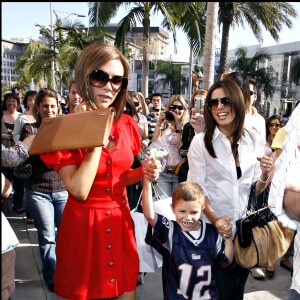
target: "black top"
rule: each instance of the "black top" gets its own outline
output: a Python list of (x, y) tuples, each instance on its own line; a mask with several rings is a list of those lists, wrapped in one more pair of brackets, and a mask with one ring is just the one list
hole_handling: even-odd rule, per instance
[[(32, 174), (30, 178), (26, 179), (25, 184), (25, 188), (33, 189), (33, 190), (41, 192), (58, 192), (65, 191), (66, 188), (60, 176), (54, 170), (47, 167), (41, 159), (39, 155), (31, 155), (26, 162), (32, 164)], [(38, 127), (36, 122), (32, 124), (25, 124), (22, 129), (20, 137), (20, 141), (22, 141), (28, 136), (36, 133)]]

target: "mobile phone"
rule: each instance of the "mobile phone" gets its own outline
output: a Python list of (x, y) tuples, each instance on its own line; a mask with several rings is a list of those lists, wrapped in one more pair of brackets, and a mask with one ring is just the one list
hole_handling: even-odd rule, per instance
[(204, 97), (195, 97), (194, 100), (194, 109), (195, 113), (200, 113), (200, 110), (203, 108), (204, 104)]

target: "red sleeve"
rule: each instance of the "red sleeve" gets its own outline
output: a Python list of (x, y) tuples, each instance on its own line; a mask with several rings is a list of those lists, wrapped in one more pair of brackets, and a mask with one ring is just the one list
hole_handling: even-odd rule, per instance
[(59, 151), (48, 153), (39, 154), (41, 159), (45, 164), (48, 168), (52, 168), (56, 171), (57, 171), (61, 168), (67, 165), (74, 165), (76, 164), (74, 156), (73, 156), (71, 151), (67, 150), (63, 151)]

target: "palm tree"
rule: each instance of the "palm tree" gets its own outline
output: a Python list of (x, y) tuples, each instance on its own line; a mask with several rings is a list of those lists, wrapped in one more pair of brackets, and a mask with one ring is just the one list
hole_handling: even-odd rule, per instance
[[(147, 98), (148, 94), (149, 53), (150, 31), (150, 17), (151, 13), (155, 14), (159, 12), (164, 16), (163, 26), (172, 32), (176, 54), (176, 26), (182, 28), (185, 32), (189, 34), (189, 42), (195, 51), (202, 49), (200, 36), (203, 39), (202, 31), (203, 33), (203, 17), (200, 12), (200, 4), (196, 2), (181, 3), (169, 2), (89, 2), (89, 7), (90, 25), (104, 29), (108, 24), (111, 18), (115, 16), (118, 10), (122, 5), (126, 8), (132, 7), (128, 12), (128, 14), (119, 22), (119, 26), (116, 33), (115, 46), (118, 47), (124, 54), (126, 36), (132, 26), (136, 26), (137, 22), (141, 22), (143, 26), (142, 51), (143, 55), (142, 68), (142, 92)], [(189, 16), (184, 19), (184, 22), (182, 16)], [(190, 17), (194, 15), (194, 19)]]
[(300, 82), (300, 57), (297, 57), (294, 61), (294, 62), (291, 68), (291, 78), (292, 82), (294, 82), (297, 86)]
[(164, 89), (167, 84), (171, 85), (170, 86), (171, 90), (171, 95), (174, 94), (181, 94), (183, 89), (186, 87), (187, 83), (186, 77), (182, 76), (181, 73), (181, 66), (186, 64), (185, 63), (179, 64), (175, 64), (170, 61), (157, 60), (155, 63), (154, 70), (155, 68), (155, 73), (158, 74), (164, 75), (164, 78), (161, 79), (163, 86)]
[(217, 20), (217, 16), (218, 2), (208, 2), (207, 5), (206, 31), (205, 47), (204, 54), (204, 61), (203, 72), (205, 75), (203, 78), (203, 89), (208, 90), (211, 85), (213, 84), (214, 80), (214, 68), (215, 46), (215, 36)]
[(256, 79), (257, 89), (262, 91), (264, 94), (266, 99), (273, 96), (275, 88), (272, 85), (272, 79), (269, 74), (272, 73), (272, 69), (260, 68), (259, 64), (271, 59), (271, 57), (268, 53), (261, 51), (256, 52), (254, 56), (250, 58), (247, 55), (247, 48), (241, 47), (236, 50), (235, 55), (238, 58), (234, 61), (232, 61), (229, 65), (233, 70), (238, 71), (244, 74)]
[(292, 23), (290, 17), (297, 18), (297, 13), (291, 4), (284, 2), (220, 2), (219, 5), (219, 19), (218, 17), (219, 29), (222, 24), (222, 36), (220, 57), (219, 78), (226, 69), (227, 60), (229, 33), (231, 27), (235, 25), (244, 27), (245, 23), (249, 24), (255, 36), (260, 43), (263, 42), (262, 33), (262, 27), (264, 27), (271, 35), (276, 42), (279, 42), (279, 35), (284, 25), (291, 29)]
[(25, 50), (25, 54), (18, 60), (15, 67), (16, 71), (24, 69), (18, 81), (23, 81), (30, 82), (32, 78), (38, 82), (42, 80), (47, 83), (48, 86), (52, 86), (51, 67), (51, 62), (54, 61), (56, 74), (59, 76), (59, 86), (56, 82), (56, 85), (62, 94), (62, 84), (68, 86), (69, 81), (73, 74), (74, 66), (78, 55), (83, 48), (88, 45), (90, 40), (94, 38), (93, 36), (87, 37), (83, 30), (84, 26), (79, 22), (75, 21), (73, 24), (66, 19), (59, 19), (56, 14), (56, 21), (54, 25), (54, 34), (52, 37), (50, 29), (43, 25), (36, 24), (40, 29), (40, 33), (50, 42), (46, 45), (44, 42), (32, 40)]
[(248, 57), (247, 56), (247, 48), (241, 47), (236, 50), (235, 55), (237, 58), (236, 60), (231, 62), (229, 65), (231, 68), (241, 72), (254, 78), (257, 74), (257, 70), (259, 66), (259, 64), (264, 62), (267, 60), (271, 60), (271, 56), (268, 53), (261, 51), (256, 52), (254, 56), (250, 58)]

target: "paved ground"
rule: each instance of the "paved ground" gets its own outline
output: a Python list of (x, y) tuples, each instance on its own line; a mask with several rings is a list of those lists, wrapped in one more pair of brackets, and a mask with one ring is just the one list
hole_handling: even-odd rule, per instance
[[(20, 243), (16, 249), (16, 289), (14, 294), (10, 300), (57, 300), (62, 299), (49, 291), (42, 278), (41, 269), (41, 262), (39, 254), (36, 230), (33, 225), (27, 225), (25, 216), (13, 212), (8, 219), (18, 238)], [(250, 274), (248, 280), (246, 287), (244, 300), (286, 300), (291, 282), (291, 276), (289, 272), (277, 265), (275, 275), (272, 280), (266, 279), (261, 281), (253, 279)], [(145, 277), (145, 283), (137, 288), (137, 300), (162, 300), (161, 268), (155, 273), (148, 273)]]

